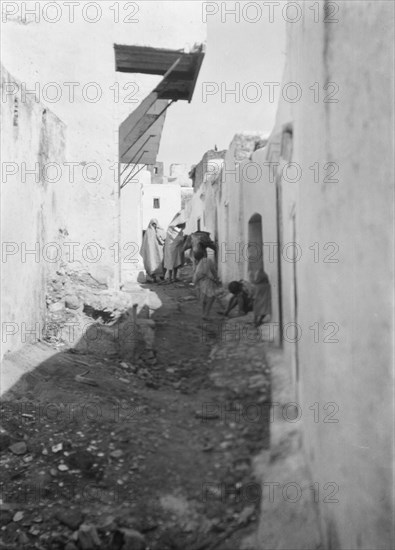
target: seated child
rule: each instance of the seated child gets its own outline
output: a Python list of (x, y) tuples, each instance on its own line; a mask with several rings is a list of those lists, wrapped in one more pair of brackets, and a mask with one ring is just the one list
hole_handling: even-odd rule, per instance
[(249, 282), (244, 280), (238, 281), (233, 281), (228, 284), (228, 289), (233, 295), (230, 300), (227, 308), (225, 312), (225, 316), (228, 316), (230, 312), (238, 305), (239, 311), (239, 315), (246, 315), (248, 312), (253, 311), (253, 301), (254, 291), (253, 287)]

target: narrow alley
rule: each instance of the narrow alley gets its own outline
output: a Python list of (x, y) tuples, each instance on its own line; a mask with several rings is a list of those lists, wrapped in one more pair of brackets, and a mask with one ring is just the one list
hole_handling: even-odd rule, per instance
[(80, 0), (70, 1), (1, 0), (1, 181), (0, 550), (391, 550), (395, 549), (394, 476), (394, 205), (395, 3), (387, 0), (204, 1), (200, 0)]

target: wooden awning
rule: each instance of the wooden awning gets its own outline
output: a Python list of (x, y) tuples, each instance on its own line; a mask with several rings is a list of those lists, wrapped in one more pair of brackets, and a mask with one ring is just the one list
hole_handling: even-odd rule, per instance
[(119, 163), (129, 165), (155, 165), (158, 152), (167, 109), (172, 102), (180, 100), (191, 101), (196, 82), (204, 56), (204, 45), (199, 45), (194, 47), (193, 51), (189, 53), (179, 50), (172, 50), (138, 46), (127, 46), (114, 44), (116, 71), (132, 73), (153, 74), (163, 75), (161, 82), (122, 123), (119, 128)]
[[(174, 50), (132, 45), (121, 45), (115, 44), (115, 65), (116, 71), (122, 72), (147, 74), (166, 75), (157, 89), (160, 99), (179, 100), (186, 100), (191, 101), (202, 62), (205, 54), (204, 45), (198, 45), (194, 47), (193, 51), (187, 53), (181, 50)], [(168, 74), (169, 69), (174, 66), (174, 69)]]

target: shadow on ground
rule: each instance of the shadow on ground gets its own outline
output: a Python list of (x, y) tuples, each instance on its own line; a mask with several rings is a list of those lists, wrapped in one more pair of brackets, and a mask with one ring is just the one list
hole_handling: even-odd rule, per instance
[[(202, 324), (200, 308), (190, 284), (190, 272), (186, 270), (181, 283), (166, 285), (150, 285), (162, 304), (153, 312), (143, 308), (139, 314), (132, 307), (112, 327), (97, 321), (74, 346), (58, 353), (42, 343), (29, 347), (19, 354), (19, 362), (31, 363), (23, 375), (4, 395), (2, 407), (1, 464), (4, 472), (2, 490), (1, 548), (74, 549), (110, 549), (193, 550), (255, 548), (248, 541), (255, 530), (260, 501), (260, 491), (252, 473), (252, 457), (269, 444), (268, 402), (270, 389), (261, 344), (254, 346), (237, 336), (237, 324), (252, 327), (247, 319), (235, 321), (231, 338), (220, 316)], [(37, 358), (42, 358), (35, 368), (31, 366)]]

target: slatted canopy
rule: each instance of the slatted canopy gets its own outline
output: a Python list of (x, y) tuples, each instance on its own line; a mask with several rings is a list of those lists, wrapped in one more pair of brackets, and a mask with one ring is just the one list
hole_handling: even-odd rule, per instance
[(122, 72), (148, 74), (165, 75), (172, 66), (178, 61), (177, 65), (167, 76), (162, 82), (163, 86), (160, 90), (160, 98), (172, 100), (186, 100), (191, 101), (193, 94), (196, 82), (205, 53), (203, 44), (196, 46), (192, 52), (186, 53), (181, 50), (162, 49), (150, 47), (130, 45), (120, 45), (114, 44), (116, 71)]
[(123, 164), (135, 164), (150, 165), (155, 164), (159, 149), (161, 136), (165, 120), (166, 110), (173, 101), (182, 100), (191, 101), (197, 78), (204, 56), (204, 45), (197, 46), (191, 54), (176, 50), (159, 49), (148, 47), (114, 45), (115, 51), (116, 70), (122, 72), (163, 75), (163, 79), (156, 87), (142, 102), (122, 123), (119, 128), (119, 162)]
[(152, 92), (143, 101), (136, 110), (131, 113), (123, 122), (119, 128), (119, 159), (120, 163), (127, 164), (131, 163), (138, 164), (145, 164), (150, 165), (155, 164), (159, 148), (161, 136), (165, 120), (166, 110), (169, 104), (169, 100), (158, 100), (158, 93)]

